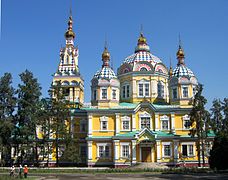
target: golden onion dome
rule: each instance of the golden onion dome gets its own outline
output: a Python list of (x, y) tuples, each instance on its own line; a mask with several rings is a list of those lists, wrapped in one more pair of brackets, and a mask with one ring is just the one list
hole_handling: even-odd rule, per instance
[(107, 48), (106, 46), (102, 54), (102, 59), (104, 60), (108, 59), (109, 61), (110, 57), (110, 54)]
[(73, 30), (67, 30), (65, 33), (65, 37), (68, 38), (72, 37), (75, 38), (75, 32), (74, 34)]
[(138, 39), (138, 44), (146, 44), (147, 40), (146, 39), (143, 35), (144, 34), (140, 33), (140, 37)]
[(176, 54), (177, 56), (177, 58), (184, 58), (185, 54), (184, 56), (184, 52), (182, 48), (181, 47), (180, 45), (179, 48)]

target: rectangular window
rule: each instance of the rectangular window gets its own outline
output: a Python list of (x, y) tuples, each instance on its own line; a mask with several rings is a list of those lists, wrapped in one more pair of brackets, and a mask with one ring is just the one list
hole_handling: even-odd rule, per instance
[(149, 96), (149, 84), (145, 84), (145, 96)]
[(122, 89), (122, 97), (125, 98), (126, 98), (126, 93), (125, 86), (123, 86)]
[(187, 149), (187, 145), (182, 145), (182, 156), (187, 156), (188, 154)]
[(99, 146), (99, 157), (104, 157), (104, 146)]
[(122, 157), (124, 158), (128, 158), (129, 156), (129, 146), (127, 145), (123, 145), (122, 148)]
[(128, 84), (126, 87), (127, 97), (130, 97), (130, 86)]
[(161, 121), (162, 123), (162, 130), (168, 130), (168, 125), (169, 121), (167, 120), (163, 120)]
[(163, 85), (160, 83), (158, 83), (158, 97), (163, 98), (164, 96), (164, 85)]
[(146, 127), (150, 129), (150, 117), (141, 117), (141, 129), (147, 128)]
[(116, 89), (113, 89), (112, 92), (112, 99), (114, 99), (115, 101), (116, 97)]
[(109, 146), (105, 146), (105, 157), (109, 157), (109, 150), (110, 152)]
[(173, 96), (173, 99), (177, 99), (177, 88), (176, 88), (172, 89), (173, 94), (172, 92)]
[(97, 98), (97, 90), (92, 91), (94, 92), (93, 95), (93, 99), (96, 100)]
[(188, 154), (189, 156), (193, 156), (194, 154), (193, 149), (193, 145), (188, 145)]
[(109, 122), (105, 121), (101, 121), (101, 130), (107, 130), (107, 123)]
[(139, 96), (142, 97), (143, 97), (143, 84), (139, 84)]
[(123, 126), (123, 130), (129, 130), (130, 129), (129, 122), (128, 120), (124, 120), (123, 122), (122, 120)]
[(183, 87), (182, 91), (183, 89), (183, 97), (186, 98), (188, 97), (188, 87)]
[(171, 150), (170, 145), (164, 145), (164, 156), (171, 156)]
[(107, 99), (107, 89), (102, 89), (102, 99)]
[(190, 129), (190, 119), (186, 119), (184, 120), (183, 121), (184, 129)]
[(98, 148), (99, 152), (98, 156), (101, 158), (106, 158), (110, 157), (110, 147), (106, 145), (107, 146), (102, 145), (97, 147), (99, 148), (99, 150)]

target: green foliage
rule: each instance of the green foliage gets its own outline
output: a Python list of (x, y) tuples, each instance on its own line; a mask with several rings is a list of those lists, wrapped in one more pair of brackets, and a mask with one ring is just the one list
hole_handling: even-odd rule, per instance
[(7, 157), (10, 152), (10, 143), (11, 134), (13, 130), (14, 124), (14, 115), (13, 115), (16, 103), (16, 99), (14, 95), (15, 95), (15, 91), (11, 84), (12, 84), (12, 77), (10, 73), (5, 73), (3, 77), (1, 77), (0, 82), (0, 149), (1, 147), (0, 151), (2, 152), (2, 160), (1, 165), (4, 165), (8, 158), (9, 157)]
[(207, 102), (206, 98), (202, 95), (203, 88), (202, 84), (199, 84), (197, 87), (197, 92), (195, 96), (194, 97), (193, 103), (193, 107), (190, 113), (190, 123), (192, 127), (189, 134), (193, 137), (196, 137), (197, 139), (197, 144), (196, 142), (198, 157), (198, 166), (201, 166), (200, 155), (202, 152), (203, 160), (203, 164), (205, 167), (204, 146), (207, 136), (208, 132), (209, 134), (210, 120), (210, 116), (209, 112), (205, 109), (205, 105)]
[(228, 169), (228, 163), (227, 165), (228, 159), (228, 100), (226, 97), (222, 103), (220, 100), (216, 99), (213, 101), (213, 105), (211, 109), (212, 123), (213, 130), (216, 132), (216, 135), (212, 149), (210, 153), (209, 163), (211, 168), (221, 170)]
[(68, 129), (69, 121), (70, 114), (69, 101), (67, 101), (63, 92), (63, 89), (59, 80), (56, 84), (52, 84), (51, 88), (49, 92), (50, 96), (50, 108), (51, 124), (51, 128), (53, 132), (55, 137), (55, 141), (54, 146), (55, 144), (56, 158), (56, 163), (58, 167), (59, 165), (59, 143), (61, 143), (63, 147), (64, 143), (66, 145), (69, 143), (71, 135), (70, 134), (70, 129)]
[(219, 170), (223, 170), (228, 169), (228, 136), (220, 135), (219, 135), (215, 138), (214, 143), (214, 144), (210, 153), (209, 164), (210, 164), (210, 168)]

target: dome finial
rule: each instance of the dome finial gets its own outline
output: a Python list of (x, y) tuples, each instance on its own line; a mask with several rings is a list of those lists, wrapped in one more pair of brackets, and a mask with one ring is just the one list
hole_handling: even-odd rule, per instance
[(176, 53), (178, 61), (178, 65), (183, 64), (184, 64), (184, 60), (185, 56), (184, 51), (182, 47), (182, 41), (181, 43), (180, 32), (179, 35), (179, 47), (177, 53)]
[(65, 34), (65, 38), (69, 39), (67, 38), (73, 38), (74, 39), (75, 38), (75, 34), (73, 30), (73, 25), (72, 10), (72, 5), (70, 5), (70, 13), (68, 23), (68, 29)]
[(170, 59), (170, 63), (169, 76), (171, 77), (173, 74), (172, 63), (171, 56)]
[(102, 67), (107, 66), (105, 67), (109, 67), (110, 55), (109, 51), (108, 50), (107, 43), (107, 39), (105, 36), (105, 43), (104, 50), (102, 54), (102, 59), (103, 63)]
[(147, 41), (143, 34), (143, 26), (141, 23), (140, 30), (140, 37), (138, 39), (138, 45), (143, 44), (147, 44), (147, 42), (145, 41)]

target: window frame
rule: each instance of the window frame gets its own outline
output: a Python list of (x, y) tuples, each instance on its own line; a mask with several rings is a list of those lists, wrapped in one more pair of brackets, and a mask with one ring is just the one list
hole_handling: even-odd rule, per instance
[[(189, 98), (189, 90), (188, 86), (183, 86), (181, 87), (182, 91), (182, 98)], [(187, 96), (185, 96), (185, 93), (187, 92)], [(186, 89), (187, 91), (184, 90)]]
[[(104, 116), (100, 117), (100, 131), (108, 131), (108, 117), (107, 116)], [(103, 129), (103, 122), (107, 123), (106, 124), (106, 129)]]
[[(162, 157), (165, 158), (172, 157), (173, 153), (172, 148), (172, 142), (163, 142), (162, 145)], [(169, 153), (171, 154), (167, 155), (166, 154), (165, 151), (166, 153), (165, 149), (166, 151), (165, 147), (166, 147), (169, 146)]]
[[(139, 81), (137, 84), (137, 88), (138, 94), (137, 94), (139, 98), (148, 97), (150, 97), (150, 82), (148, 81)], [(146, 89), (148, 89), (148, 94), (146, 93)], [(142, 88), (142, 95), (140, 92), (141, 90), (140, 89)], [(146, 84), (148, 87), (149, 88), (146, 88)], [(141, 85), (142, 87), (140, 87)]]
[[(185, 142), (181, 144), (181, 153), (183, 157), (194, 157), (195, 155), (195, 151), (194, 153), (195, 147), (194, 148), (195, 144), (192, 142)], [(183, 146), (186, 146), (186, 151), (187, 151), (186, 155), (183, 155), (183, 148), (184, 150)], [(192, 148), (190, 151), (190, 147), (192, 147)], [(191, 151), (192, 153), (189, 152)]]
[[(111, 158), (111, 143), (97, 143), (97, 158), (107, 159)], [(102, 156), (100, 156), (101, 150), (100, 152), (101, 146), (103, 150), (102, 151)], [(107, 148), (108, 150), (107, 152), (106, 150)], [(108, 152), (108, 155), (107, 153)]]
[[(125, 116), (121, 117), (121, 131), (130, 131), (131, 127), (129, 126), (131, 126), (130, 119), (132, 119), (128, 116)], [(128, 122), (128, 126), (129, 128), (128, 129), (124, 129), (124, 122)]]
[[(131, 153), (131, 148), (130, 143), (120, 143), (121, 152), (120, 155), (121, 153), (121, 158), (124, 159), (130, 159)], [(128, 149), (128, 152), (126, 156), (126, 154), (125, 154), (127, 151), (126, 150)], [(123, 149), (126, 148), (127, 147), (127, 149)]]
[[(145, 112), (141, 114), (139, 114), (139, 124), (140, 122), (139, 126), (141, 130), (142, 128), (142, 118), (149, 118), (150, 120), (149, 119), (150, 124), (150, 127), (147, 127), (149, 129), (153, 128), (152, 127), (152, 118), (150, 114), (146, 112)], [(142, 129), (146, 128), (146, 127), (145, 127)]]
[(157, 86), (157, 94), (158, 98), (163, 98), (164, 100), (165, 94), (165, 87), (163, 82), (162, 81), (158, 81)]
[(186, 128), (185, 125), (185, 124), (187, 121), (190, 125), (190, 116), (187, 114), (183, 116), (182, 119), (183, 123), (182, 121), (183, 130), (189, 130), (191, 126), (189, 125), (190, 126)]
[[(117, 100), (117, 89), (116, 88), (112, 88), (112, 100)], [(114, 99), (113, 92), (115, 92), (115, 97)]]
[[(100, 91), (101, 99), (102, 100), (107, 100), (108, 98), (108, 88), (101, 88), (101, 93)], [(106, 90), (106, 98), (103, 98), (103, 90)]]
[[(170, 117), (166, 115), (162, 115), (164, 116), (160, 116), (160, 122), (161, 128), (160, 126), (161, 130), (167, 130), (165, 131), (170, 130)], [(167, 129), (164, 129), (163, 126), (163, 122), (164, 122), (167, 121), (167, 126), (168, 124)]]

